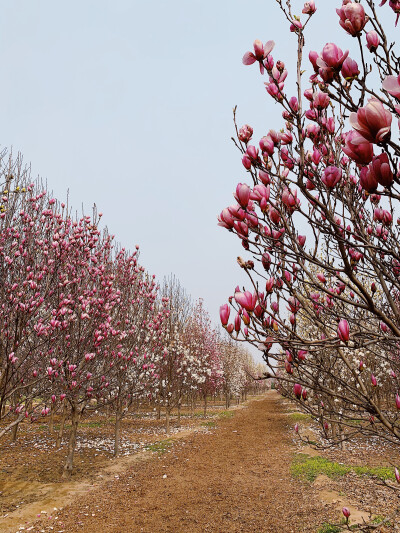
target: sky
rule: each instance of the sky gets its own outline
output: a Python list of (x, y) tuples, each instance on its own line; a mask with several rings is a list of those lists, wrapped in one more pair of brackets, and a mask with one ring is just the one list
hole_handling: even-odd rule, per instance
[[(237, 104), (239, 125), (247, 123), (255, 128), (255, 140), (283, 125), (280, 109), (267, 94), (257, 67), (245, 67), (240, 60), (256, 38), (276, 41), (273, 58), (284, 60), (289, 70), (288, 87), (295, 82), (296, 37), (288, 31), (288, 25), (274, 0), (189, 0), (154, 0), (150, 2), (131, 0), (71, 0), (64, 2), (49, 0), (0, 0), (1, 13), (0, 26), (0, 145), (21, 152), (34, 177), (41, 176), (58, 199), (65, 200), (68, 193), (70, 203), (77, 211), (89, 213), (94, 202), (103, 214), (103, 222), (125, 248), (132, 249), (139, 243), (142, 264), (160, 280), (173, 272), (194, 299), (202, 298), (214, 322), (219, 322), (219, 308), (233, 292), (235, 286), (247, 282), (235, 259), (244, 252), (239, 239), (218, 226), (216, 215), (232, 202), (236, 183), (247, 180), (239, 153), (230, 139), (233, 134), (232, 109)], [(326, 42), (335, 42), (344, 49), (353, 48), (354, 42), (339, 26), (335, 9), (341, 1), (316, 0), (317, 11), (306, 35), (306, 48), (321, 51)], [(385, 6), (378, 11), (393, 27), (393, 13)], [(301, 15), (302, 2), (294, 2), (294, 13)]]

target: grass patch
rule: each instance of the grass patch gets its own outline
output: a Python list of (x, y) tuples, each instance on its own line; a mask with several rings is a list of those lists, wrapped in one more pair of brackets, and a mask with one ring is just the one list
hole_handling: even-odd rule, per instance
[(339, 526), (327, 523), (325, 523), (318, 529), (317, 533), (340, 533), (341, 529)]
[(291, 472), (294, 477), (300, 477), (312, 482), (316, 479), (318, 475), (325, 475), (333, 479), (344, 476), (353, 470), (358, 476), (368, 475), (376, 477), (382, 480), (389, 479), (394, 479), (394, 473), (391, 468), (383, 467), (355, 466), (340, 464), (318, 456), (312, 457), (305, 454), (298, 454), (295, 458), (291, 466)]
[(301, 413), (295, 412), (297, 413), (290, 413), (289, 416), (290, 420), (294, 422), (307, 421), (311, 420), (311, 416), (308, 414)]
[(109, 420), (107, 421), (95, 421), (80, 423), (81, 427), (96, 428), (98, 428), (104, 426), (107, 422), (111, 421)]
[(167, 452), (172, 445), (172, 440), (170, 439), (166, 439), (168, 440), (159, 441), (152, 444), (147, 445), (145, 449), (154, 452), (161, 454), (163, 454)]
[(234, 411), (221, 411), (218, 416), (221, 418), (226, 419), (232, 418), (234, 415), (235, 414)]
[(216, 422), (212, 420), (204, 422), (203, 421), (200, 425), (204, 427), (208, 427), (212, 428), (216, 427)]

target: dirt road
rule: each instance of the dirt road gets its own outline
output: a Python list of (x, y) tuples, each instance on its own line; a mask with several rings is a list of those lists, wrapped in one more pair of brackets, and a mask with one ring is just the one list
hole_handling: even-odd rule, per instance
[[(287, 431), (288, 421), (279, 396), (271, 391), (266, 398), (250, 402), (248, 408), (237, 410), (232, 418), (220, 419), (210, 434), (191, 435), (183, 441), (178, 441), (169, 452), (131, 468), (117, 479), (108, 482), (59, 512), (57, 521), (51, 520), (52, 531), (96, 533), (161, 533), (165, 532), (212, 533), (254, 532), (283, 533), (315, 532), (323, 521), (328, 519), (328, 511), (319, 500), (315, 489), (290, 477), (290, 464), (294, 450)], [(35, 525), (34, 531), (48, 531), (50, 520)]]

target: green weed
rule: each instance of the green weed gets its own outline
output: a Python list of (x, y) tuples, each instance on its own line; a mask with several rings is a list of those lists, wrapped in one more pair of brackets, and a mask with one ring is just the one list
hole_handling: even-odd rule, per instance
[(316, 479), (318, 475), (325, 475), (331, 478), (335, 478), (342, 477), (352, 471), (359, 476), (367, 475), (376, 477), (382, 480), (389, 479), (394, 479), (394, 474), (391, 468), (384, 467), (352, 466), (330, 461), (320, 456), (313, 457), (303, 454), (298, 454), (294, 459), (291, 468), (291, 472), (294, 477), (302, 477), (312, 482)]
[(311, 420), (311, 416), (308, 414), (301, 413), (295, 412), (297, 413), (290, 413), (289, 416), (290, 420), (294, 422), (306, 421)]
[(200, 425), (204, 427), (209, 427), (211, 428), (216, 427), (216, 422), (212, 420), (204, 422), (203, 421)]
[(150, 451), (159, 453), (160, 454), (164, 454), (172, 445), (172, 441), (171, 439), (167, 439), (167, 440), (155, 442), (155, 443), (147, 445), (145, 449)]
[(221, 411), (218, 416), (221, 418), (228, 419), (233, 417), (235, 413), (232, 411)]
[(340, 527), (332, 524), (327, 523), (323, 523), (325, 524), (322, 524), (321, 528), (318, 529), (317, 533), (340, 533), (341, 529)]

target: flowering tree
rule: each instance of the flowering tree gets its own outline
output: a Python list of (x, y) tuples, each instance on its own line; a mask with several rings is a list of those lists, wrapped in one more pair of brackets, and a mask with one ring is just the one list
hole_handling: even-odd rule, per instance
[(153, 277), (146, 273), (144, 268), (138, 264), (137, 250), (131, 255), (123, 248), (117, 255), (114, 262), (114, 279), (113, 283), (119, 294), (119, 304), (113, 309), (112, 318), (112, 340), (108, 344), (111, 372), (110, 398), (114, 406), (116, 419), (114, 455), (118, 455), (119, 451), (121, 426), (122, 418), (134, 401), (144, 396), (150, 391), (146, 381), (155, 379), (154, 370), (154, 352), (159, 345), (162, 329), (163, 312), (157, 310), (155, 303), (157, 292), (157, 287)]
[[(52, 307), (50, 298), (58, 279), (59, 272), (63, 261), (63, 256), (54, 245), (53, 237), (59, 230), (64, 216), (55, 210), (55, 200), (51, 199), (41, 185), (26, 184), (26, 179), (21, 175), (20, 168), (15, 178), (25, 193), (11, 199), (6, 188), (3, 193), (0, 221), (0, 267), (1, 271), (0, 340), (0, 417), (10, 418), (10, 423), (1, 431), (0, 436), (13, 426), (15, 431), (22, 419), (43, 406), (37, 397), (47, 398), (50, 391), (47, 369), (54, 348), (48, 337), (54, 334), (55, 328), (51, 315)], [(45, 406), (43, 414), (48, 414)], [(47, 334), (43, 335), (45, 329)]]
[(247, 377), (245, 369), (244, 351), (240, 345), (231, 339), (227, 338), (220, 341), (220, 349), (222, 376), (223, 377), (221, 388), (225, 397), (226, 409), (230, 407), (232, 398), (239, 400), (242, 392), (245, 389)]
[(169, 279), (165, 279), (161, 290), (161, 294), (164, 305), (164, 316), (162, 328), (162, 350), (157, 351), (155, 362), (155, 369), (157, 378), (153, 390), (153, 399), (157, 402), (159, 409), (164, 408), (166, 413), (166, 432), (169, 433), (170, 427), (170, 416), (173, 409), (180, 406), (183, 395), (190, 387), (191, 380), (193, 376), (192, 367), (194, 359), (189, 352), (184, 339), (184, 332), (190, 316), (192, 305), (189, 297), (178, 281), (173, 275)]
[[(400, 437), (400, 420), (396, 411), (400, 408), (397, 354), (400, 334), (400, 308), (398, 304), (400, 285), (400, 219), (396, 219), (400, 197), (398, 159), (400, 147), (392, 133), (394, 120), (400, 116), (400, 95), (399, 58), (394, 44), (389, 44), (373, 0), (360, 3), (346, 0), (336, 9), (341, 29), (354, 38), (357, 50), (355, 60), (334, 43), (327, 43), (320, 53), (311, 51), (305, 60), (305, 33), (316, 12), (314, 0), (304, 3), (302, 20), (293, 13), (291, 3), (276, 0), (295, 38), (297, 50), (297, 70), (291, 88), (284, 62), (273, 58), (274, 43), (255, 41), (253, 50), (242, 57), (245, 65), (258, 64), (262, 74), (267, 73), (266, 89), (270, 97), (282, 107), (283, 129), (279, 132), (272, 130), (260, 139), (258, 148), (251, 143), (253, 129), (247, 125), (237, 129), (237, 143), (250, 184), (239, 183), (234, 196), (237, 203), (223, 210), (219, 217), (219, 224), (238, 236), (251, 258), (237, 260), (249, 276), (250, 290), (237, 289), (220, 311), (222, 324), (230, 334), (252, 343), (262, 351), (269, 370), (264, 377), (274, 377), (284, 382), (293, 397), (308, 405), (313, 414), (319, 413), (325, 438), (334, 439), (329, 423), (345, 423), (350, 436), (360, 431), (374, 434), (397, 442)], [(383, 380), (391, 385), (391, 402), (382, 406), (377, 393)], [(400, 9), (398, 1), (388, 4), (398, 16)], [(347, 408), (341, 411), (335, 407), (335, 398)], [(229, 323), (231, 308), (237, 311), (236, 317)], [(367, 372), (363, 361), (367, 356), (371, 363)], [(331, 364), (325, 364), (329, 352)], [(373, 373), (379, 367), (379, 378)]]
[(185, 329), (185, 343), (191, 355), (195, 357), (194, 362), (197, 368), (193, 368), (192, 374), (193, 382), (193, 389), (200, 392), (204, 402), (204, 416), (206, 416), (207, 410), (207, 399), (209, 395), (213, 395), (220, 386), (222, 381), (222, 372), (220, 360), (220, 356), (216, 332), (212, 328), (210, 318), (203, 305), (201, 298), (194, 307), (192, 314)]

